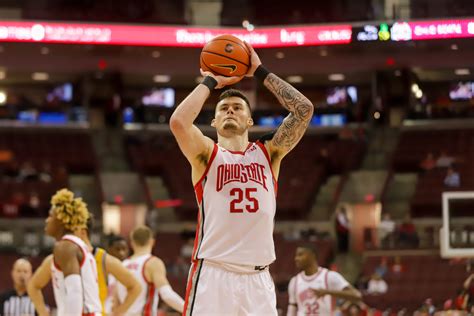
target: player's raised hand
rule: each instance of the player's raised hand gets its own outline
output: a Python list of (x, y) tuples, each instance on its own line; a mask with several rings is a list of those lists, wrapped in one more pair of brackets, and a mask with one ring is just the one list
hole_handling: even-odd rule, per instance
[(255, 71), (262, 63), (259, 57), (253, 48), (250, 44), (244, 41), (244, 43), (250, 52), (250, 66), (248, 71), (246, 75), (247, 77), (251, 77), (253, 76)]
[(205, 70), (200, 69), (201, 75), (204, 77), (209, 76), (213, 78), (217, 81), (217, 84), (216, 89), (220, 89), (226, 86), (232, 85), (238, 82), (243, 79), (244, 76), (236, 76), (228, 77), (224, 76), (216, 75), (208, 71), (203, 71)]

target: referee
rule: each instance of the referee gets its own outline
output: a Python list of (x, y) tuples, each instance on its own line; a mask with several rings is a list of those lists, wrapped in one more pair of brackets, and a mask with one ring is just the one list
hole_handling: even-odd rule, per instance
[(25, 259), (19, 259), (14, 262), (11, 274), (14, 286), (14, 289), (5, 292), (0, 295), (0, 315), (5, 316), (35, 316), (35, 308), (28, 295), (26, 290), (28, 281), (32, 275), (32, 267), (30, 262)]

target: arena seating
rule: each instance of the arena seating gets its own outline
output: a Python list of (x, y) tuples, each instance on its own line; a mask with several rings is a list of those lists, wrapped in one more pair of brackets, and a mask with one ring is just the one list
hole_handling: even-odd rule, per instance
[[(328, 176), (332, 174), (342, 174), (350, 170), (357, 168), (361, 161), (365, 150), (365, 143), (357, 140), (339, 140), (337, 135), (333, 134), (323, 135), (313, 135), (307, 134), (282, 163), (282, 167), (280, 171), (277, 204), (277, 219), (300, 219), (308, 212), (315, 195)], [(158, 134), (136, 135), (130, 134), (127, 139), (128, 154), (132, 165), (139, 171), (147, 175), (159, 175), (163, 177), (170, 191), (173, 198), (182, 199), (183, 203), (181, 207), (177, 208), (177, 214), (180, 219), (187, 220), (196, 220), (196, 203), (191, 181), (189, 164), (180, 151), (178, 146), (172, 135), (165, 133), (156, 133)], [(330, 159), (324, 159), (319, 156), (322, 148), (327, 149)], [(253, 139), (258, 139), (259, 135), (252, 135)]]
[(445, 191), (470, 191), (474, 190), (474, 170), (472, 167), (472, 163), (474, 156), (474, 130), (466, 129), (453, 129), (449, 130), (417, 130), (403, 131), (400, 136), (400, 140), (397, 148), (394, 153), (392, 163), (392, 168), (397, 172), (415, 172), (420, 171), (420, 162), (425, 158), (428, 153), (433, 153), (436, 159), (441, 152), (445, 152), (456, 159), (455, 164), (461, 178), (461, 186), (458, 188), (449, 188), (445, 187), (443, 181), (446, 174), (446, 168), (436, 168), (427, 172), (420, 173), (415, 194), (412, 201), (411, 214), (415, 217), (423, 217), (428, 216), (437, 217), (441, 216), (441, 193)]
[[(20, 216), (45, 216), (49, 208), (50, 198), (55, 191), (68, 185), (68, 174), (74, 173), (81, 174), (94, 174), (97, 170), (97, 163), (90, 137), (87, 132), (61, 130), (60, 134), (56, 129), (0, 129), (0, 151), (7, 153), (11, 158), (0, 162), (0, 205), (3, 216), (15, 217)], [(25, 214), (10, 207), (5, 214), (5, 205), (11, 205), (19, 207), (23, 204), (27, 204), (31, 194), (37, 194), (39, 198), (39, 212), (32, 212)], [(21, 171), (28, 166), (35, 170), (33, 176), (22, 178)]]
[[(432, 298), (435, 305), (442, 306), (445, 300), (452, 298), (456, 295), (468, 275), (465, 264), (449, 261), (434, 255), (421, 256), (402, 256), (401, 261), (403, 268), (402, 272), (398, 273), (391, 272), (390, 267), (393, 262), (393, 258), (389, 258), (388, 264), (389, 268), (387, 273), (384, 278), (388, 285), (388, 293), (381, 295), (365, 295), (364, 300), (368, 305), (383, 310), (390, 308), (393, 310), (399, 310), (405, 308), (412, 312), (420, 306), (428, 298)], [(367, 257), (363, 266), (362, 274), (365, 276), (370, 276), (381, 261), (381, 256)]]

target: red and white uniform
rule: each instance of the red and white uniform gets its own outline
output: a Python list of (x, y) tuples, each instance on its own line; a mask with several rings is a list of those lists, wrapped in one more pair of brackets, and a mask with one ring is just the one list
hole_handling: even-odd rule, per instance
[[(101, 315), (102, 311), (102, 308), (99, 296), (98, 280), (96, 262), (94, 256), (88, 249), (86, 244), (78, 237), (71, 235), (64, 235), (61, 240), (67, 240), (77, 245), (81, 249), (83, 256), (82, 262), (80, 264), (80, 273), (83, 291), (83, 297), (78, 299), (82, 299), (83, 303), (83, 315)], [(57, 315), (66, 315), (64, 303), (66, 296), (66, 291), (64, 274), (55, 263), (54, 258), (51, 266), (53, 287), (55, 299), (57, 306)]]
[(183, 315), (197, 316), (232, 315), (252, 315), (277, 316), (276, 299), (274, 284), (267, 267), (275, 260), (275, 253), (273, 235), (277, 185), (272, 169), (269, 156), (263, 143), (250, 143), (244, 152), (235, 152), (227, 150), (215, 144), (206, 172), (194, 187), (199, 208), (198, 223), (193, 253), (193, 263), (188, 280), (185, 305)]
[[(152, 258), (152, 254), (148, 254), (129, 258), (123, 261), (123, 265), (130, 271), (139, 282), (141, 286), (141, 292), (140, 294), (125, 314), (130, 316), (135, 315), (142, 315), (146, 316), (157, 315), (158, 304), (159, 302), (158, 292), (153, 283), (149, 282), (145, 277), (144, 270), (146, 262)], [(116, 285), (118, 292), (119, 301), (124, 302), (127, 295), (127, 290), (121, 283), (117, 282)]]
[(277, 186), (273, 174), (268, 154), (263, 144), (258, 142), (249, 144), (245, 152), (233, 152), (225, 149), (216, 144), (208, 164), (208, 168), (202, 178), (195, 186), (196, 195), (199, 207), (198, 226), (193, 255), (193, 259), (203, 259), (221, 263), (255, 266), (265, 266), (271, 264), (275, 259), (275, 254), (273, 238), (274, 219), (276, 208), (276, 192)]
[(318, 298), (311, 289), (324, 289), (336, 291), (340, 291), (349, 286), (349, 283), (337, 272), (329, 270), (320, 266), (315, 274), (307, 276), (304, 271), (299, 273), (291, 279), (288, 287), (290, 304), (296, 304), (297, 308), (297, 315), (300, 316), (306, 315), (319, 316), (333, 315), (334, 299), (331, 295), (327, 295)]

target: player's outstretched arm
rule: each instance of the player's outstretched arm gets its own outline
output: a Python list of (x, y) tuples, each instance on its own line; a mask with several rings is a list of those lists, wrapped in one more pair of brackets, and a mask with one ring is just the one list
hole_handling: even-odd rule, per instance
[(44, 301), (42, 290), (48, 284), (51, 279), (51, 267), (53, 255), (48, 255), (50, 256), (46, 257), (38, 268), (34, 273), (28, 283), (27, 289), (28, 295), (33, 303), (37, 312), (38, 316), (49, 316), (49, 312)]
[(106, 270), (122, 284), (127, 290), (127, 295), (122, 303), (114, 307), (113, 311), (113, 315), (121, 315), (126, 314), (127, 311), (137, 298), (140, 294), (142, 289), (140, 284), (129, 270), (124, 267), (120, 260), (110, 255), (106, 255)]
[(319, 297), (326, 296), (324, 295), (329, 295), (342, 299), (354, 302), (358, 302), (362, 299), (362, 295), (361, 294), (358, 290), (351, 286), (347, 286), (342, 290), (317, 289), (313, 289), (314, 293)]
[(308, 99), (294, 87), (276, 75), (267, 71), (263, 66), (257, 54), (249, 44), (246, 44), (251, 52), (251, 66), (247, 76), (253, 76), (262, 81), (266, 88), (273, 93), (283, 107), (284, 107), (290, 112), (276, 132), (269, 144), (269, 148), (272, 158), (281, 159), (291, 150), (295, 147), (302, 137), (310, 122), (314, 111), (314, 107), (310, 100)]
[(54, 255), (53, 259), (63, 273), (64, 277), (64, 283), (66, 288), (64, 302), (65, 310), (65, 314), (73, 316), (77, 316), (82, 315), (83, 307), (83, 301), (77, 298), (83, 297), (83, 288), (80, 274), (79, 253), (78, 255), (79, 249), (77, 245), (67, 241), (61, 241), (55, 244), (53, 253)]
[(192, 166), (193, 180), (198, 180), (204, 172), (207, 166), (208, 161), (211, 155), (214, 144), (212, 140), (204, 135), (193, 123), (201, 111), (203, 106), (211, 91), (217, 88), (221, 88), (227, 85), (233, 84), (241, 80), (241, 77), (229, 77), (215, 76), (209, 72), (201, 72), (204, 77), (202, 82), (179, 104), (173, 113), (170, 119), (170, 128), (177, 141), (180, 148), (183, 153)]
[(166, 268), (162, 260), (158, 258), (154, 257), (150, 261), (146, 263), (145, 270), (145, 275), (148, 280), (152, 279), (152, 282), (155, 286), (164, 302), (177, 311), (182, 313), (184, 309), (184, 300), (172, 289), (166, 276)]

